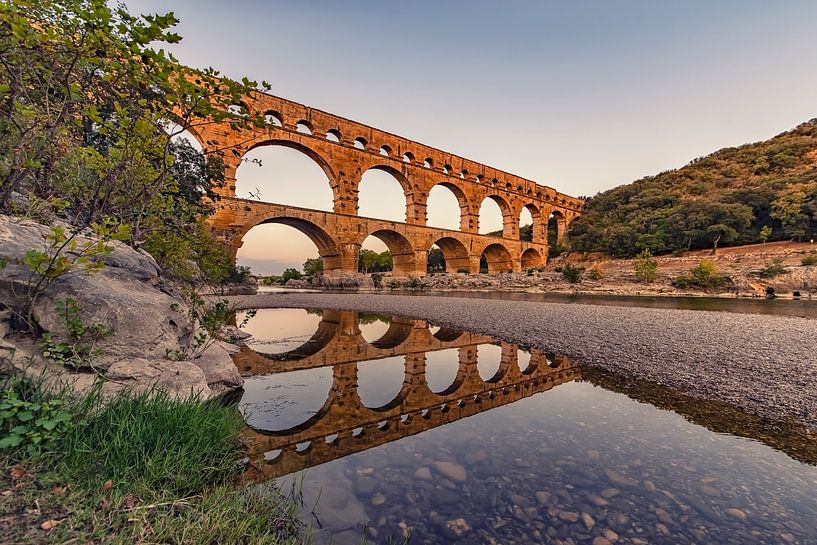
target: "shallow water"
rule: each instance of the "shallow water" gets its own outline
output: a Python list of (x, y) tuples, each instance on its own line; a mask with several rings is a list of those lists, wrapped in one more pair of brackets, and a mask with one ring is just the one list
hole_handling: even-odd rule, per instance
[(263, 308), (244, 326), (255, 338), (235, 359), (247, 378), (240, 407), (253, 432), (250, 477), (282, 483), (302, 482), (306, 518), (318, 528), (317, 543), (360, 543), (364, 534), (370, 543), (384, 543), (411, 534), (411, 543), (557, 543), (592, 544), (817, 543), (817, 450), (813, 436), (798, 426), (773, 426), (728, 407), (694, 401), (654, 384), (640, 383), (583, 366), (556, 354), (526, 350), (479, 335), (430, 326), (425, 322), (345, 312)]

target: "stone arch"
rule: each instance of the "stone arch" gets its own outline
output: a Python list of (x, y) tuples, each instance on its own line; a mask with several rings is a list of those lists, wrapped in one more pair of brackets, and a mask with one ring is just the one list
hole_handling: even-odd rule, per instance
[(550, 243), (556, 242), (560, 244), (563, 240), (567, 230), (568, 222), (564, 213), (560, 210), (557, 209), (552, 211), (548, 219), (547, 232), (547, 238)]
[(422, 221), (411, 221), (418, 219), (419, 212), (414, 205), (414, 193), (410, 183), (404, 173), (390, 165), (384, 164), (374, 164), (363, 171), (356, 185), (355, 190), (357, 197), (356, 209), (360, 212), (360, 185), (364, 180), (366, 173), (370, 171), (378, 171), (387, 173), (399, 184), (404, 196), (403, 204), (405, 207), (405, 212), (402, 218), (384, 218), (375, 214), (372, 216), (378, 219), (386, 219), (390, 221), (396, 221), (410, 223), (423, 223), (425, 219), (425, 211), (423, 210)]
[(325, 273), (339, 272), (342, 266), (340, 249), (337, 243), (324, 229), (312, 222), (302, 218), (285, 215), (271, 215), (247, 226), (234, 234), (232, 253), (234, 258), (243, 243), (244, 236), (254, 227), (265, 224), (283, 224), (294, 228), (307, 236), (317, 247), (318, 253), (322, 260)]
[(342, 143), (342, 134), (338, 128), (333, 128), (326, 131), (326, 140), (337, 143)]
[(387, 331), (379, 338), (369, 343), (373, 347), (381, 349), (390, 349), (398, 347), (406, 341), (411, 335), (414, 328), (414, 324), (405, 320), (400, 320), (394, 319), (390, 321)]
[(443, 237), (434, 242), (439, 247), (443, 254), (445, 261), (446, 272), (450, 273), (459, 272), (471, 272), (471, 264), (469, 251), (463, 243), (455, 238), (451, 237)]
[[(337, 175), (327, 160), (322, 155), (311, 148), (301, 143), (288, 140), (278, 139), (272, 139), (255, 143), (250, 147), (241, 155), (242, 161), (246, 156), (250, 152), (261, 148), (278, 146), (295, 150), (307, 156), (321, 168), (326, 176), (330, 188), (333, 196), (333, 206), (340, 199), (339, 188), (339, 184)], [(236, 171), (236, 183), (239, 183), (237, 178), (238, 172), (238, 168)], [(332, 206), (327, 209), (332, 211)], [(261, 201), (264, 202), (275, 202), (273, 201)], [(232, 193), (235, 195), (235, 188)]]
[[(369, 236), (374, 236), (383, 242), (388, 249), (392, 257), (392, 274), (402, 276), (412, 275), (418, 273), (418, 266), (415, 252), (409, 240), (401, 234), (392, 230), (381, 229), (367, 234), (359, 241), (359, 245)], [(424, 274), (423, 270), (418, 274)]]
[[(463, 189), (456, 184), (448, 181), (442, 181), (433, 185), (429, 190), (426, 196), (425, 208), (427, 212), (429, 207), (432, 192), (437, 187), (442, 187), (448, 190), (456, 199), (459, 206), (459, 224), (458, 229), (464, 232), (471, 232), (476, 227), (474, 218), (469, 214), (470, 206), (470, 202), (466, 193)], [(428, 218), (426, 218), (426, 225), (430, 225), (445, 228), (451, 227), (428, 223)]]
[(512, 258), (511, 254), (505, 246), (499, 243), (491, 243), (483, 251), (481, 255), (484, 256), (487, 263), (487, 268), (489, 273), (504, 272), (509, 272), (513, 270)]
[(488, 194), (482, 199), (478, 212), (478, 230), (482, 235), (483, 228), (479, 225), (483, 220), (482, 214), (483, 210), (483, 206), (487, 200), (493, 201), (499, 208), (502, 219), (502, 236), (506, 238), (515, 238), (514, 234), (518, 231), (517, 224), (518, 220), (507, 201), (502, 197), (496, 194)]
[(265, 121), (269, 126), (280, 127), (284, 127), (284, 118), (281, 113), (275, 110), (266, 110), (264, 116)]
[(531, 217), (531, 229), (530, 238), (523, 239), (520, 232), (520, 240), (528, 240), (537, 243), (543, 243), (547, 240), (545, 235), (546, 227), (544, 223), (542, 215), (538, 207), (532, 203), (526, 203), (521, 207), (520, 216), (526, 209)]
[(538, 268), (544, 266), (544, 260), (542, 256), (539, 251), (533, 248), (529, 248), (523, 252), (521, 256), (521, 265), (522, 269), (531, 269)]
[[(362, 406), (373, 412), (384, 412), (400, 405), (410, 392), (407, 387), (408, 381), (408, 375), (407, 356), (400, 357), (392, 356), (376, 360), (362, 361), (355, 364), (357, 371), (358, 382), (357, 395)], [(373, 372), (377, 367), (377, 373), (381, 376), (376, 388), (365, 379), (365, 375), (369, 373), (370, 368)], [(384, 373), (396, 375), (390, 378), (384, 383), (381, 378)], [(368, 397), (375, 397), (378, 402), (365, 399)], [(398, 374), (400, 378), (398, 382), (394, 380)], [(399, 367), (400, 373), (396, 372)]]

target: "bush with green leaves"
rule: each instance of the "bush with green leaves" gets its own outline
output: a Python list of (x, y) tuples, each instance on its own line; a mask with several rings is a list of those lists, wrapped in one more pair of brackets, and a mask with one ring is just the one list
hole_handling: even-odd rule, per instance
[(573, 283), (580, 283), (585, 269), (584, 267), (578, 267), (568, 264), (563, 267), (561, 271), (562, 275), (568, 282)]
[(57, 442), (72, 426), (72, 414), (66, 401), (58, 398), (44, 398), (28, 395), (33, 390), (29, 380), (12, 378), (6, 381), (0, 394), (0, 452), (20, 452), (27, 456), (34, 457), (54, 449)]
[(75, 298), (66, 298), (55, 303), (55, 312), (62, 320), (67, 333), (67, 339), (62, 339), (53, 333), (45, 332), (39, 342), (43, 355), (48, 361), (74, 369), (78, 369), (88, 366), (93, 367), (93, 358), (102, 352), (95, 347), (97, 342), (113, 333), (113, 329), (103, 323), (87, 324), (80, 318), (80, 309)]
[(714, 261), (707, 259), (703, 259), (698, 265), (691, 269), (689, 273), (681, 275), (673, 280), (673, 286), (684, 289), (696, 288), (705, 290), (710, 289), (726, 288), (732, 281), (727, 277), (720, 275)]
[(817, 265), (817, 255), (813, 254), (812, 254), (805, 257), (801, 259), (801, 265), (806, 266), (808, 266)]
[(787, 273), (790, 271), (783, 265), (783, 261), (781, 258), (777, 258), (772, 261), (772, 263), (765, 266), (759, 273), (759, 277), (766, 279), (770, 279)]
[(591, 279), (595, 281), (600, 281), (604, 278), (604, 274), (603, 270), (597, 267), (594, 267), (590, 269), (589, 274), (590, 279)]
[(640, 281), (648, 283), (655, 281), (657, 277), (658, 265), (657, 261), (653, 256), (649, 249), (644, 249), (635, 257), (633, 265), (636, 278)]

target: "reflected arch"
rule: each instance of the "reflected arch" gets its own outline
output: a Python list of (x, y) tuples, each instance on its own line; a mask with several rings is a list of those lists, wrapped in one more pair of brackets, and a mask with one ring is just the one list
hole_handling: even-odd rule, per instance
[(335, 172), (321, 155), (305, 145), (285, 140), (268, 140), (253, 146), (241, 157), (241, 161), (235, 173), (235, 196), (248, 199), (326, 211), (333, 211), (338, 186)]
[(401, 356), (394, 356), (386, 358), (361, 362), (357, 363), (358, 395), (363, 406), (375, 411), (385, 411), (401, 403), (407, 393), (404, 387), (406, 382), (406, 369), (405, 358)]

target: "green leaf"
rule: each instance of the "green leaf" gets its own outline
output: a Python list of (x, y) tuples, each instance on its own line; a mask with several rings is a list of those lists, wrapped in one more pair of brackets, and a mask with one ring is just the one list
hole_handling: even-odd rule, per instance
[(17, 419), (22, 422), (26, 422), (32, 420), (34, 417), (33, 413), (29, 411), (26, 411), (22, 412), (17, 415)]
[(0, 440), (0, 449), (12, 448), (18, 446), (22, 443), (23, 439), (20, 435), (10, 435), (1, 439)]

